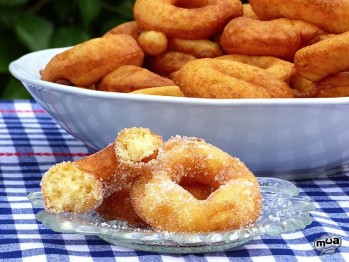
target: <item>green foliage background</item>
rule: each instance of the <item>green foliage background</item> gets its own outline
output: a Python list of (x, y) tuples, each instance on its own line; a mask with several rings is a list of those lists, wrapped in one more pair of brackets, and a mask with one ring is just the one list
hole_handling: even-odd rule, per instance
[(14, 60), (27, 53), (35, 51), (49, 48), (70, 46), (91, 38), (100, 36), (113, 27), (119, 24), (133, 19), (132, 12), (132, 7), (135, 0), (0, 0), (0, 99), (30, 98), (30, 96), (20, 82), (10, 75), (8, 68), (9, 63)]
[(19, 81), (12, 77), (8, 70), (8, 66), (10, 62), (29, 52), (50, 48), (70, 46), (92, 38), (100, 36), (110, 29), (123, 22), (133, 20), (132, 9), (135, 0), (0, 0), (0, 99), (32, 98)]

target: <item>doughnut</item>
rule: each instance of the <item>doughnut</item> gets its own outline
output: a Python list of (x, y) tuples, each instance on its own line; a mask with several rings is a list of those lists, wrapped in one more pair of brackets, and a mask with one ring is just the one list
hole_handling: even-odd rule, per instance
[(324, 78), (332, 74), (341, 73), (339, 72), (349, 71), (349, 47), (348, 43), (349, 39), (349, 32), (339, 34), (325, 39), (312, 45), (305, 47), (301, 49), (295, 54), (294, 61), (295, 67), (298, 73), (305, 78), (312, 81), (319, 81)]
[(193, 1), (185, 0), (136, 0), (134, 6), (133, 11), (134, 17), (139, 27), (144, 30), (153, 30), (165, 33), (168, 37), (172, 37), (188, 39), (204, 39), (214, 35), (220, 32), (228, 21), (235, 17), (242, 15), (242, 5), (240, 0), (197, 0)]
[(116, 34), (125, 34), (130, 36), (134, 39), (137, 40), (139, 35), (140, 35), (141, 31), (138, 27), (136, 21), (130, 21), (121, 24), (111, 29), (105, 33), (102, 37), (103, 37)]
[(269, 20), (281, 17), (286, 17), (292, 19), (301, 20), (313, 24), (326, 31), (332, 33), (341, 33), (349, 31), (349, 2), (345, 0), (275, 0), (249, 0), (250, 5), (256, 14), (263, 20)]
[(101, 91), (120, 92), (129, 92), (150, 87), (167, 86), (174, 85), (173, 81), (169, 79), (156, 74), (146, 69), (136, 66), (130, 65), (126, 65), (118, 68), (112, 72), (108, 74), (96, 85), (96, 89)]
[(67, 81), (75, 86), (84, 87), (88, 87), (101, 80), (104, 76), (122, 65), (130, 64), (139, 66), (142, 65), (144, 54), (143, 52), (136, 42), (131, 36), (119, 34), (121, 35), (112, 35), (105, 37), (92, 39), (77, 45), (61, 53), (54, 56), (48, 63), (45, 68), (40, 71), (41, 76), (41, 80), (52, 82), (56, 82), (62, 80)]
[(167, 48), (168, 44), (168, 40), (166, 36), (163, 32), (153, 31), (143, 31), (139, 36), (137, 40), (137, 41), (139, 45), (146, 54), (153, 55), (159, 55), (165, 52)]
[(98, 207), (106, 197), (119, 190), (129, 183), (139, 175), (147, 172), (148, 166), (147, 159), (152, 159), (158, 148), (162, 145), (163, 141), (161, 137), (145, 128), (128, 128), (121, 131), (120, 132), (114, 142), (109, 145), (105, 148), (89, 156), (73, 162), (61, 162), (51, 167), (43, 176), (41, 183), (41, 187), (46, 210), (52, 213), (60, 213), (64, 212), (81, 213), (91, 211)]
[(293, 63), (275, 57), (267, 56), (254, 56), (235, 54), (229, 54), (231, 55), (226, 55), (215, 58), (218, 59), (229, 60), (243, 63), (258, 67), (264, 69), (269, 73), (275, 76), (279, 80), (284, 82), (288, 84), (293, 77), (295, 76), (296, 72)]
[(276, 19), (268, 21), (262, 21), (246, 17), (239, 17), (230, 21), (226, 26), (220, 38), (220, 43), (224, 51), (229, 54), (239, 54), (263, 56), (274, 56), (286, 60), (293, 61), (294, 54), (303, 47), (311, 43), (316, 42), (320, 35), (325, 33), (323, 31), (314, 25), (302, 21), (283, 18)]
[(287, 98), (294, 97), (291, 88), (284, 82), (278, 80), (272, 75), (263, 69), (243, 63), (233, 61), (211, 58), (204, 58), (195, 60), (187, 63), (173, 75), (173, 81), (180, 88), (184, 95), (190, 97), (213, 98)]
[[(176, 136), (167, 141), (159, 150), (157, 160), (152, 167), (151, 172), (137, 178), (132, 184), (130, 195), (135, 212), (148, 224), (155, 230), (173, 232), (203, 232), (225, 230), (241, 228), (251, 225), (258, 219), (261, 211), (261, 196), (257, 180), (251, 171), (239, 160), (200, 139), (194, 138), (183, 138)], [(206, 199), (202, 200), (196, 198), (189, 192), (179, 185), (180, 181), (184, 178), (194, 182), (205, 184), (215, 190)]]
[(132, 94), (137, 94), (154, 95), (167, 96), (184, 97), (184, 95), (181, 91), (178, 86), (174, 86), (164, 86), (147, 88), (134, 91), (130, 92)]
[(145, 59), (144, 63), (144, 67), (157, 74), (164, 76), (170, 76), (171, 74), (179, 69), (185, 64), (190, 61), (197, 59), (197, 58), (192, 55), (183, 53), (184, 52), (172, 51), (168, 51), (158, 56), (147, 56)]

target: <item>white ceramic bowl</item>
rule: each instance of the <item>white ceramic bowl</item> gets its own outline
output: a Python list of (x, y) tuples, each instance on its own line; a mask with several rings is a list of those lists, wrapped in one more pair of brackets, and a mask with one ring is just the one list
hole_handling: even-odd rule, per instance
[(166, 139), (174, 135), (191, 136), (200, 137), (244, 161), (249, 168), (257, 175), (275, 176), (287, 179), (294, 179), (336, 172), (349, 163), (349, 98), (303, 99), (206, 99), (156, 96), (116, 93), (90, 90), (46, 82), (40, 80), (39, 72), (54, 55), (65, 50), (61, 48), (40, 51), (28, 54), (10, 64), (10, 72), (20, 80), (38, 103), (70, 134), (91, 148), (100, 149), (115, 139), (116, 134), (124, 128), (136, 126), (147, 127), (161, 135)]

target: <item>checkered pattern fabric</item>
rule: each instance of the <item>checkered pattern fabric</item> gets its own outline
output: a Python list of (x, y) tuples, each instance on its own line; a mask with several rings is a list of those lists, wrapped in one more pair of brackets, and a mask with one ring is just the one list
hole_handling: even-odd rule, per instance
[[(74, 234), (63, 234), (54, 232), (50, 229), (46, 228), (36, 220), (35, 215), (39, 210), (32, 207), (27, 197), (28, 193), (40, 190), (40, 180), (44, 172), (52, 165), (58, 162), (78, 159), (91, 153), (91, 151), (60, 128), (40, 106), (33, 101), (24, 100), (0, 101), (0, 261), (150, 261), (260, 261), (349, 261), (349, 171), (327, 177), (294, 181), (302, 196), (307, 196), (313, 201), (317, 209), (311, 213), (314, 222), (303, 230), (278, 236), (266, 236), (258, 237), (241, 246), (225, 252), (198, 254), (177, 255), (142, 252), (111, 245), (97, 237)], [(332, 254), (322, 254), (313, 247), (314, 240), (324, 235), (336, 236), (342, 239), (342, 245)]]

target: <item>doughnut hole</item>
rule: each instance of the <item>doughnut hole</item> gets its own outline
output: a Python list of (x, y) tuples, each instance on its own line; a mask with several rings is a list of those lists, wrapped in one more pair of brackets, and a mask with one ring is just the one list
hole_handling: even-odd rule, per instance
[(161, 32), (157, 31), (143, 31), (139, 36), (137, 42), (144, 52), (150, 55), (159, 55), (165, 52), (167, 48), (168, 44), (168, 40), (165, 34)]
[(55, 213), (59, 213), (65, 211), (69, 212), (80, 213), (87, 210), (91, 210), (101, 203), (103, 198), (102, 189), (102, 185), (100, 181), (96, 179), (93, 175), (85, 172), (80, 169), (71, 162), (63, 162), (50, 168), (45, 174), (42, 180), (41, 185), (43, 192), (46, 209), (50, 212)]

